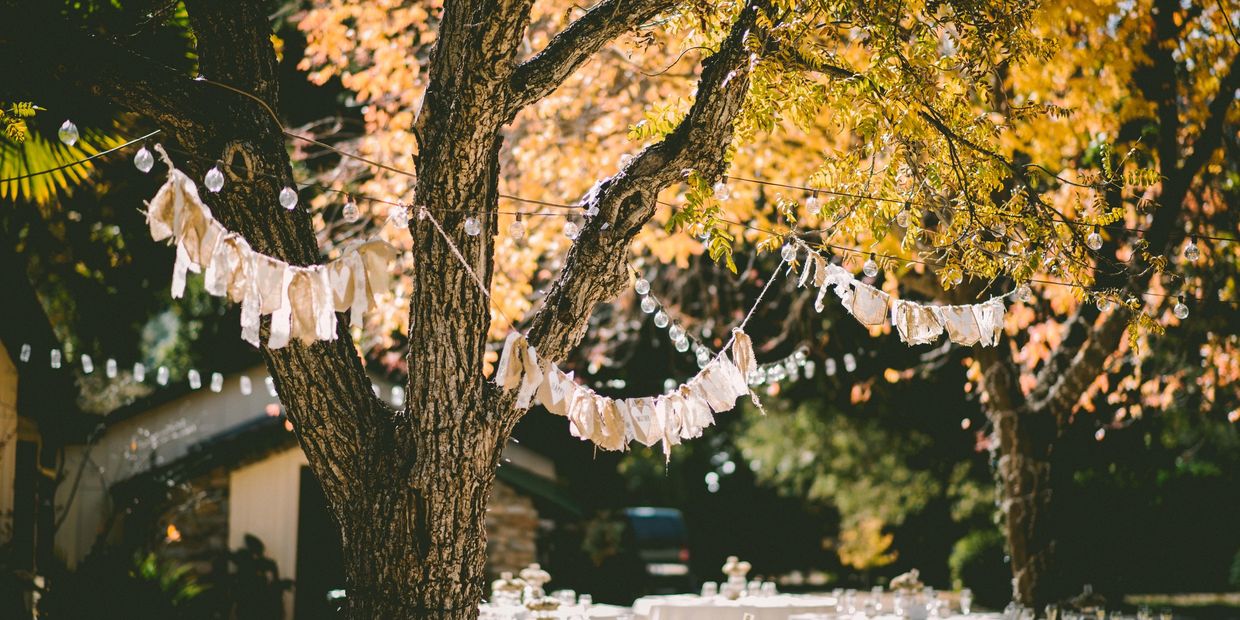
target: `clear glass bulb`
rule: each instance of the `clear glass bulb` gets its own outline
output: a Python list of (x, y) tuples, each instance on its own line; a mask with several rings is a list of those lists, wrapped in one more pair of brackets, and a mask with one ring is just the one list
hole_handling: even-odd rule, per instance
[(1200, 258), (1200, 250), (1194, 238), (1185, 246), (1183, 254), (1188, 261), (1195, 262)]
[(32, 354), (32, 346), (29, 344), (22, 344), (20, 351), (19, 358), (21, 362), (29, 362)]
[(563, 227), (563, 233), (569, 240), (576, 240), (578, 237), (580, 232), (579, 227), (575, 222), (567, 221)]
[(644, 278), (638, 278), (634, 286), (635, 291), (640, 295), (647, 295), (650, 291), (650, 285), (649, 281)]
[(135, 155), (134, 160), (134, 164), (137, 169), (144, 173), (148, 173), (153, 168), (154, 160), (152, 153), (143, 145)]
[(79, 140), (79, 131), (75, 124), (70, 120), (65, 120), (58, 130), (58, 136), (61, 142), (68, 146), (73, 146)]
[(163, 386), (167, 385), (169, 378), (170, 374), (168, 368), (164, 366), (160, 366), (157, 370), (156, 375), (156, 381), (158, 385)]
[(961, 284), (963, 280), (963, 271), (958, 269), (953, 271), (950, 277), (951, 282), (953, 286)]
[(1106, 312), (1111, 308), (1111, 304), (1110, 300), (1104, 297), (1099, 297), (1096, 302), (1096, 306), (1100, 312)]
[(791, 262), (795, 260), (797, 255), (797, 249), (795, 245), (791, 243), (786, 243), (781, 250), (781, 257), (784, 262)]
[(50, 352), (50, 367), (54, 369), (59, 369), (62, 365), (62, 352), (58, 349), (52, 349)]
[(1028, 284), (1020, 284), (1016, 290), (1015, 294), (1015, 298), (1022, 303), (1030, 303), (1033, 299), (1033, 294), (1031, 288)]
[(722, 180), (714, 184), (713, 188), (713, 195), (716, 200), (723, 201), (730, 198), (730, 190), (727, 184)]
[(94, 369), (93, 360), (90, 355), (86, 354), (82, 354), (80, 362), (81, 360), (82, 369), (84, 374), (92, 374)]
[(190, 369), (187, 374), (187, 378), (189, 383), (190, 388), (196, 390), (202, 388), (202, 381), (200, 373), (195, 369)]
[(863, 273), (868, 277), (874, 277), (878, 274), (879, 268), (873, 257), (867, 259), (863, 265)]
[(525, 225), (523, 221), (519, 219), (516, 219), (509, 225), (508, 232), (509, 236), (518, 240), (524, 237), (525, 233)]
[(133, 377), (134, 381), (139, 382), (144, 382), (146, 373), (146, 368), (144, 364), (140, 362), (136, 362), (133, 367)]
[(466, 218), (464, 225), (464, 230), (467, 235), (472, 236), (478, 236), (481, 231), (481, 226), (480, 221), (475, 217), (471, 216)]
[(222, 189), (224, 182), (224, 176), (218, 165), (207, 172), (204, 178), (204, 185), (210, 192), (217, 193)]
[(398, 228), (407, 228), (409, 224), (409, 216), (407, 208), (403, 205), (398, 204), (391, 207), (388, 212), (388, 218), (391, 223)]
[(356, 203), (350, 200), (342, 207), (342, 218), (348, 223), (356, 223), (360, 218), (360, 211)]
[(281, 206), (287, 210), (292, 210), (296, 207), (298, 200), (298, 196), (296, 190), (291, 187), (286, 186), (279, 192), (279, 202)]
[(674, 345), (675, 349), (679, 352), (686, 352), (690, 348), (690, 344), (687, 338), (682, 338), (674, 341)]
[(710, 360), (710, 352), (705, 349), (699, 349), (696, 353), (696, 361), (699, 368), (705, 368), (709, 364)]
[(250, 377), (242, 375), (239, 380), (239, 386), (241, 394), (247, 396), (251, 394), (253, 389), (252, 381)]
[(657, 302), (651, 297), (647, 296), (642, 298), (640, 305), (642, 311), (649, 314), (654, 312), (657, 308)]
[(818, 215), (820, 213), (821, 207), (818, 197), (816, 195), (812, 195), (805, 200), (805, 209), (808, 214), (814, 216)]
[(664, 311), (660, 310), (655, 313), (653, 321), (656, 327), (660, 328), (664, 328), (668, 326), (670, 322), (670, 318)]
[(211, 376), (209, 387), (212, 392), (218, 393), (222, 391), (224, 378), (222, 374), (218, 372), (213, 372)]
[(1086, 244), (1088, 248), (1094, 251), (1100, 250), (1103, 244), (1103, 238), (1097, 230), (1095, 230), (1089, 234), (1086, 239)]
[(680, 340), (685, 338), (685, 333), (683, 329), (678, 325), (672, 324), (668, 331), (669, 337), (673, 340)]
[(1181, 320), (1186, 319), (1189, 315), (1189, 309), (1182, 299), (1175, 304), (1173, 308), (1173, 312), (1176, 317)]
[(895, 221), (896, 225), (902, 228), (908, 228), (910, 215), (907, 209), (902, 209), (896, 216)]

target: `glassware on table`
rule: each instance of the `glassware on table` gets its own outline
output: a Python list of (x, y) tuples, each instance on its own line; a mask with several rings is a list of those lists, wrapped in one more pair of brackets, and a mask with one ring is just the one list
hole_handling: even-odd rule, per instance
[(579, 594), (577, 598), (577, 605), (586, 610), (587, 610), (591, 607), (593, 603), (593, 599), (591, 594)]
[(1060, 616), (1060, 610), (1058, 605), (1052, 603), (1045, 606), (1045, 614), (1047, 620), (1059, 620)]
[(576, 591), (569, 589), (562, 589), (551, 592), (551, 597), (559, 601), (566, 606), (572, 606), (576, 604)]
[(746, 586), (745, 592), (746, 596), (757, 596), (760, 592), (762, 581), (755, 579), (749, 581)]
[(960, 591), (959, 600), (959, 604), (960, 610), (963, 615), (969, 615), (971, 612), (971, 608), (973, 600), (973, 594), (970, 588), (964, 588)]
[(706, 598), (711, 598), (717, 596), (719, 592), (719, 583), (712, 581), (707, 581), (702, 584), (701, 591), (701, 597)]
[(1020, 606), (1019, 615), (1020, 620), (1035, 620), (1036, 616), (1036, 610), (1031, 607)]
[(761, 595), (771, 597), (778, 595), (777, 584), (773, 581), (766, 581), (761, 584), (760, 591)]
[(875, 597), (871, 596), (866, 598), (864, 604), (864, 615), (868, 618), (873, 618), (879, 615), (879, 604)]
[(1151, 607), (1147, 605), (1142, 605), (1138, 607), (1137, 614), (1137, 620), (1154, 620), (1154, 615), (1153, 611)]
[(894, 594), (893, 601), (893, 613), (898, 616), (904, 616), (909, 602), (904, 591), (899, 591)]
[(1173, 612), (1171, 608), (1164, 607), (1159, 610), (1159, 620), (1173, 620), (1174, 616)]

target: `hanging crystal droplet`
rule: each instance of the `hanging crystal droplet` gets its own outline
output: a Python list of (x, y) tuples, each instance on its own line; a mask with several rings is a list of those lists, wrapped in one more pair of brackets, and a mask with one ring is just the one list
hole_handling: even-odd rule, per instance
[(391, 207), (388, 212), (388, 219), (396, 228), (407, 228), (409, 223), (409, 216), (407, 208), (403, 205), (398, 204)]
[(714, 184), (713, 188), (713, 195), (716, 200), (721, 201), (729, 199), (731, 194), (728, 185), (722, 180)]
[(51, 368), (56, 369), (61, 368), (62, 362), (62, 352), (58, 349), (51, 349), (49, 359)]
[(82, 369), (84, 374), (92, 374), (94, 369), (93, 362), (91, 356), (87, 354), (82, 354), (80, 362), (81, 360)]
[(874, 277), (878, 274), (879, 268), (872, 255), (871, 257), (867, 259), (863, 265), (863, 273), (868, 277)]
[(190, 388), (196, 390), (202, 388), (202, 382), (200, 373), (195, 369), (190, 369), (187, 374), (187, 378), (189, 383)]
[(1088, 235), (1086, 239), (1086, 244), (1088, 248), (1094, 251), (1100, 250), (1103, 244), (1103, 239), (1096, 228), (1095, 230)]
[(145, 381), (146, 372), (146, 368), (144, 364), (140, 362), (136, 362), (133, 367), (133, 380), (140, 383)]
[(207, 172), (204, 178), (204, 185), (210, 192), (217, 193), (222, 189), (224, 182), (224, 175), (217, 165)]
[(819, 214), (821, 210), (821, 205), (817, 196), (814, 194), (807, 198), (805, 202), (805, 209), (807, 213), (812, 216), (815, 216)]
[(673, 340), (679, 340), (685, 337), (685, 333), (683, 329), (678, 325), (672, 324), (668, 331), (669, 337)]
[(679, 352), (686, 352), (690, 348), (690, 344), (687, 338), (683, 338), (683, 337), (673, 342), (675, 349)]
[(348, 223), (357, 223), (360, 219), (360, 210), (356, 203), (350, 200), (342, 207), (342, 218)]
[(525, 235), (525, 224), (520, 218), (512, 222), (508, 228), (508, 234), (515, 240), (521, 240)]
[(653, 321), (656, 327), (660, 328), (664, 328), (668, 326), (670, 321), (670, 317), (664, 311), (660, 310), (655, 313)]
[(1189, 309), (1182, 297), (1175, 305), (1173, 308), (1173, 312), (1176, 317), (1181, 320), (1186, 319), (1189, 315)]
[(709, 350), (703, 348), (696, 351), (696, 360), (699, 368), (705, 368), (709, 364), (710, 358), (710, 354)]
[(143, 145), (135, 155), (134, 160), (134, 164), (137, 169), (144, 173), (148, 173), (153, 168), (154, 160), (152, 153)]
[(65, 120), (58, 130), (58, 136), (61, 142), (68, 146), (73, 146), (79, 140), (79, 131), (75, 124), (70, 120)]
[(638, 278), (634, 286), (635, 291), (640, 295), (647, 295), (650, 291), (650, 285), (649, 281), (644, 278)]
[(563, 233), (569, 240), (575, 240), (578, 238), (580, 231), (578, 225), (571, 221), (567, 221), (563, 227)]
[(642, 298), (640, 305), (641, 309), (647, 314), (652, 313), (657, 309), (657, 302), (651, 297), (647, 296)]
[(297, 191), (291, 187), (286, 186), (279, 192), (279, 202), (281, 206), (287, 210), (292, 210), (296, 207), (298, 200)]
[(1186, 259), (1191, 262), (1196, 262), (1201, 256), (1200, 250), (1196, 242), (1196, 238), (1195, 237), (1185, 246), (1183, 254)]
[(895, 221), (896, 225), (902, 228), (907, 228), (909, 224), (909, 219), (910, 215), (907, 209), (902, 209), (896, 216)]
[(781, 250), (781, 257), (784, 262), (791, 262), (795, 260), (797, 255), (797, 250), (795, 245), (791, 243), (786, 243)]
[(1101, 312), (1107, 312), (1111, 308), (1111, 304), (1110, 300), (1105, 297), (1099, 297), (1096, 302), (1097, 309)]
[(467, 235), (472, 236), (478, 236), (481, 231), (481, 226), (480, 221), (475, 217), (471, 216), (466, 218), (464, 225), (464, 230)]

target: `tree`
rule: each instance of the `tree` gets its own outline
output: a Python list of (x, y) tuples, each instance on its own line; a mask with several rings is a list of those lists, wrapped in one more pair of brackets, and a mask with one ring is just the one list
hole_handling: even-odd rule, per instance
[[(408, 403), (398, 412), (376, 399), (343, 321), (336, 341), (263, 352), (296, 432), (342, 531), (351, 617), (473, 618), (482, 592), (485, 506), (505, 439), (524, 412), (484, 377), (491, 308), (484, 285), (496, 282), (495, 240), (505, 129), (623, 33), (661, 23), (673, 42), (706, 47), (693, 96), (655, 110), (629, 134), (649, 145), (587, 193), (583, 206), (595, 208), (525, 329), (541, 357), (558, 363), (581, 341), (591, 312), (625, 287), (627, 249), (656, 211), (663, 192), (684, 189), (684, 203), (665, 219), (672, 228), (707, 234), (709, 255), (731, 265), (732, 244), (743, 236), (765, 248), (777, 247), (783, 234), (757, 236), (739, 231), (710, 187), (759, 136), (831, 126), (839, 146), (811, 178), (815, 186), (846, 193), (827, 201), (821, 216), (801, 218), (789, 200), (757, 201), (745, 217), (765, 221), (831, 223), (830, 232), (866, 242), (884, 239), (901, 204), (910, 203), (923, 217), (902, 246), (939, 260), (939, 280), (949, 292), (959, 276), (1008, 277), (1022, 282), (1048, 268), (1027, 256), (1006, 257), (995, 224), (1012, 215), (1030, 242), (1065, 266), (1063, 276), (1079, 284), (1093, 275), (1079, 266), (1092, 260), (1075, 228), (1049, 223), (1057, 212), (1042, 200), (1048, 189), (993, 144), (1006, 125), (977, 114), (1010, 109), (991, 89), (992, 78), (1052, 51), (1030, 22), (1036, 14), (1022, 2), (932, 4), (821, 2), (798, 4), (760, 0), (715, 6), (657, 0), (604, 0), (549, 36), (535, 54), (525, 48), (532, 2), (464, 0), (429, 6), (399, 30), (430, 33), (423, 95), (394, 117), (417, 144), (401, 151), (417, 168), (414, 216), (424, 208), (445, 228), (448, 244), (429, 219), (413, 218), (407, 339)], [(0, 33), (0, 81), (36, 101), (39, 93), (84, 94), (147, 118), (166, 132), (163, 139), (193, 153), (221, 154), (233, 173), (211, 208), (226, 228), (241, 232), (257, 250), (302, 265), (320, 260), (310, 213), (282, 211), (271, 198), (294, 181), (283, 129), (272, 115), (280, 94), (266, 6), (185, 2), (203, 82), (122, 47), (115, 30), (93, 37), (66, 26), (56, 6), (7, 1)], [(1005, 476), (1018, 499), (1043, 481), (1039, 457), (1050, 441), (1028, 427), (1042, 418), (1016, 406), (1015, 374), (997, 371), (981, 353), (994, 418), (1005, 439)], [(1092, 377), (1129, 322), (1119, 318), (1092, 340), (1070, 335), (1052, 362), (1071, 383), (1047, 396), (1057, 404)], [(1044, 498), (1035, 492), (1031, 509), (1012, 512), (1009, 529), (1022, 600), (1040, 599), (1033, 563), (1042, 562), (1046, 533), (1034, 515)], [(426, 47), (413, 35), (395, 46), (405, 63)], [(199, 179), (214, 157), (181, 165)], [(464, 221), (477, 216), (487, 234), (465, 235)], [(1188, 192), (1186, 184), (1162, 187), (1167, 202)], [(1003, 200), (1002, 188), (1019, 184), (1018, 201)], [(1107, 188), (1128, 186), (1107, 175)], [(1058, 109), (1025, 110), (1033, 118)], [(472, 266), (460, 266), (454, 245)], [(252, 94), (251, 100), (216, 83)], [(881, 197), (858, 200), (847, 193)]]

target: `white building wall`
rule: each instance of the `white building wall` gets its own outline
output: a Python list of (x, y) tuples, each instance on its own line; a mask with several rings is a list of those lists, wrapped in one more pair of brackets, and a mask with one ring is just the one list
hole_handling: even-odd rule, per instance
[(17, 400), (18, 374), (12, 359), (3, 344), (0, 344), (0, 544), (8, 541), (11, 535), (12, 513), (14, 506), (14, 481), (16, 461), (16, 449), (18, 438)]
[[(293, 448), (234, 471), (230, 474), (228, 548), (235, 549), (242, 547), (245, 534), (254, 534), (264, 543), (266, 556), (276, 561), (282, 578), (295, 579), (300, 491), (300, 470), (308, 462), (300, 448)], [(291, 619), (293, 608), (293, 591), (284, 593), (286, 617)]]

